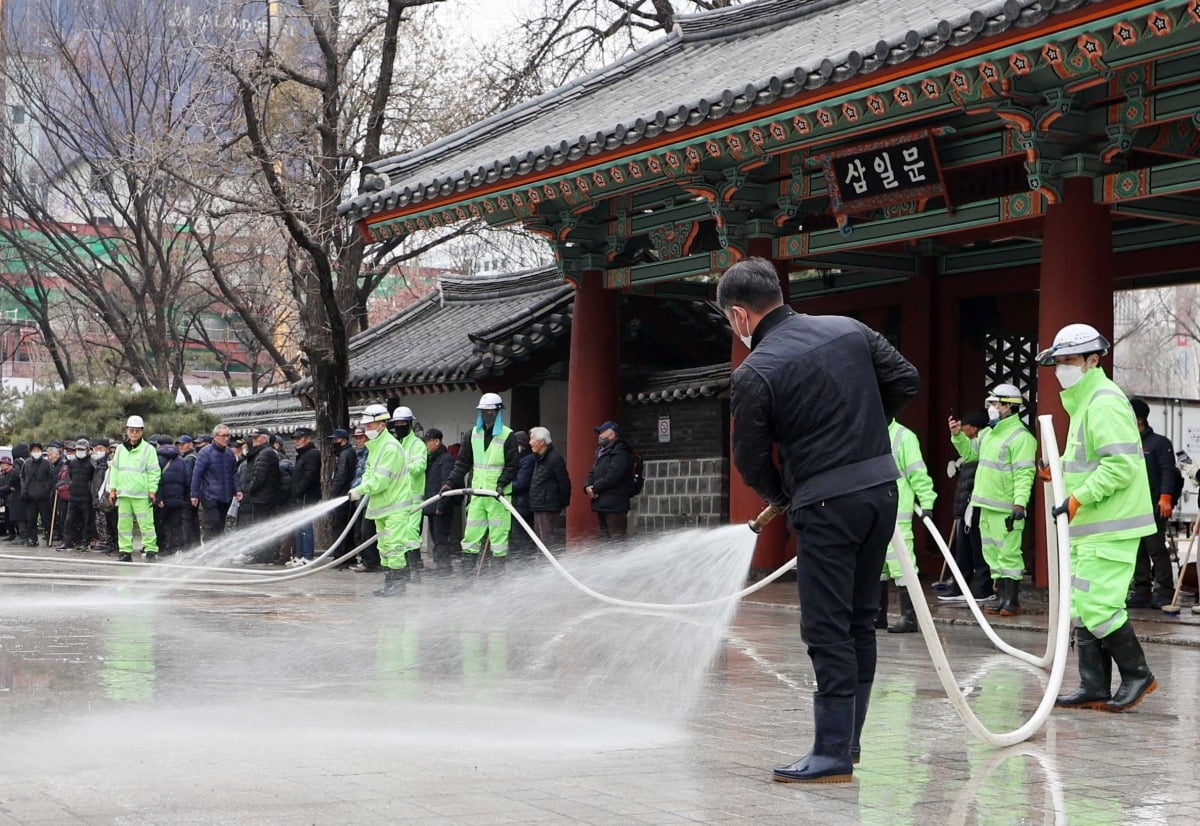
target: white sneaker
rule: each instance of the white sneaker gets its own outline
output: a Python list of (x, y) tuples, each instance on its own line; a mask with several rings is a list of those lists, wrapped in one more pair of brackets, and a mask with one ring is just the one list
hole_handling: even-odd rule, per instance
[(937, 600), (944, 602), (965, 602), (968, 597), (962, 594), (958, 594), (956, 595), (938, 595)]

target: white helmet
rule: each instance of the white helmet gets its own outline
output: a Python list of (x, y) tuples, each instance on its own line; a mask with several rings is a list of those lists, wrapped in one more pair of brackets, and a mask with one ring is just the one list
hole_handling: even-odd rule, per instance
[(987, 400), (1008, 404), (1023, 404), (1025, 400), (1022, 395), (1020, 390), (1013, 384), (1004, 383), (1000, 384), (993, 388)]
[(386, 406), (382, 404), (370, 404), (363, 409), (360, 424), (366, 424), (376, 422), (385, 422), (389, 420), (390, 414)]
[(1095, 352), (1106, 356), (1111, 343), (1095, 328), (1089, 324), (1076, 323), (1065, 326), (1057, 333), (1051, 346), (1037, 354), (1036, 359), (1041, 366), (1054, 366), (1056, 356), (1071, 355), (1085, 355)]
[(494, 393), (484, 393), (481, 398), (477, 406), (477, 410), (499, 410), (503, 408), (503, 401), (501, 395)]
[(396, 408), (391, 418), (392, 421), (410, 421), (415, 418), (412, 410), (409, 407), (401, 406)]
[(144, 428), (144, 422), (141, 416), (133, 415), (127, 419), (126, 428)]

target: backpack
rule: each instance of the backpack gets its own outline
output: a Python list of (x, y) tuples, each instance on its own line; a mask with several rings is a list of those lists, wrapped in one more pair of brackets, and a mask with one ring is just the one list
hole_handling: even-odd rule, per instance
[(629, 488), (629, 493), (630, 497), (640, 495), (643, 491), (645, 482), (644, 463), (642, 455), (634, 451), (631, 451), (632, 459), (631, 474)]

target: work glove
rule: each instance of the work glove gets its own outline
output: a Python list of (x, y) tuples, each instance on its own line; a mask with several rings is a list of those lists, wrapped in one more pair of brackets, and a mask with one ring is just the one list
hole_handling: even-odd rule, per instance
[(495, 489), (498, 494), (504, 494), (504, 484), (498, 482)]
[(1052, 481), (1051, 471), (1048, 465), (1044, 461), (1039, 459), (1037, 462), (1037, 470), (1036, 472), (1039, 479), (1044, 482), (1049, 483)]
[(1173, 504), (1171, 495), (1165, 493), (1160, 495), (1158, 502), (1158, 509), (1160, 517), (1164, 519), (1170, 518), (1173, 512)]
[(1014, 530), (1015, 522), (1026, 520), (1026, 511), (1024, 507), (1015, 504), (1010, 514), (1005, 520), (1006, 529), (1010, 532)]
[(350, 501), (359, 501), (362, 497), (362, 493), (357, 488), (353, 488), (348, 492), (348, 497)]
[(1080, 506), (1078, 500), (1072, 495), (1066, 501), (1052, 509), (1051, 513), (1056, 518), (1064, 513), (1068, 515), (1068, 521), (1073, 520)]
[(953, 460), (948, 463), (946, 471), (948, 478), (953, 478), (957, 475), (959, 464), (957, 460)]

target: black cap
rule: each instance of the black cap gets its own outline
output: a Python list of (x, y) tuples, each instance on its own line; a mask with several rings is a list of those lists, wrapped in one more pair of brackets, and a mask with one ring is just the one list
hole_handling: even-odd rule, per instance
[(328, 438), (331, 440), (342, 439), (349, 439), (350, 435), (349, 431), (343, 428), (336, 428)]
[(310, 438), (314, 435), (314, 431), (310, 428), (306, 427), (299, 427), (294, 430), (292, 435), (293, 439), (304, 438)]
[(968, 425), (978, 428), (983, 428), (989, 426), (989, 420), (986, 414), (981, 411), (970, 411), (963, 416), (961, 420), (961, 424)]
[(528, 445), (530, 441), (529, 435), (525, 430), (514, 432), (514, 437), (517, 443), (523, 445)]
[(52, 442), (47, 447), (57, 449), (61, 451), (64, 447), (63, 442), (59, 441), (60, 440), (56, 440)]
[(272, 434), (269, 430), (259, 427), (261, 428), (255, 428), (251, 433), (252, 436), (267, 436), (268, 439), (272, 438)]
[(191, 436), (187, 434), (182, 434), (176, 441), (177, 444), (187, 444), (194, 443), (195, 440)]
[(1144, 421), (1148, 421), (1150, 410), (1148, 403), (1140, 398), (1133, 398), (1130, 403), (1136, 418)]
[(614, 431), (617, 435), (621, 435), (621, 429), (619, 423), (612, 421), (605, 421), (604, 423), (594, 428), (594, 432), (599, 433), (610, 429)]
[(28, 446), (30, 450), (35, 448), (39, 450), (43, 449), (43, 444), (39, 442), (35, 441), (34, 442), (30, 442)]
[(441, 440), (444, 438), (441, 430), (436, 428), (430, 428), (425, 431), (423, 437), (425, 441), (435, 440), (433, 439)]
[(92, 447), (98, 447), (98, 446), (107, 448), (111, 444), (109, 439), (104, 437), (100, 437), (92, 441)]

